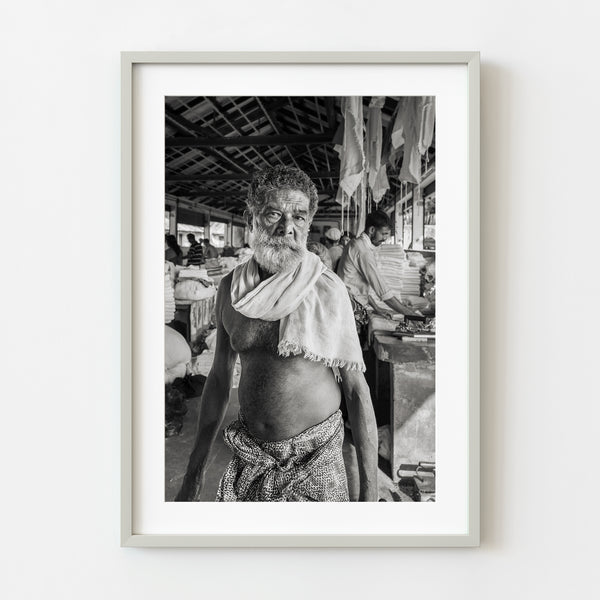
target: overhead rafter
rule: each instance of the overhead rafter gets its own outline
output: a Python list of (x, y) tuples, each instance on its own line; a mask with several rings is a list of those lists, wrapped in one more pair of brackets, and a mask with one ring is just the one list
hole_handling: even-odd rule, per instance
[(325, 100), (326, 112), (327, 112), (329, 128), (331, 130), (335, 130), (337, 127), (337, 120), (335, 110), (335, 101), (334, 97), (326, 97)]
[[(234, 131), (236, 135), (243, 135), (242, 125), (234, 122), (233, 118), (229, 118), (225, 113), (226, 111), (221, 107), (216, 98), (210, 97), (204, 97), (206, 99), (217, 113), (224, 121), (230, 129)], [(269, 166), (270, 164), (263, 154), (258, 151), (256, 147), (251, 147), (254, 153), (263, 164)], [(252, 126), (255, 132), (259, 133), (250, 120), (238, 109), (249, 125)], [(236, 107), (235, 103), (232, 98), (231, 101)], [(218, 131), (214, 126), (213, 130)], [(252, 161), (254, 165), (257, 164)]]
[[(281, 135), (280, 129), (278, 124), (277, 117), (266, 105), (265, 103), (261, 102), (260, 97), (256, 98), (259, 107), (260, 107), (271, 126), (276, 135)], [(285, 146), (287, 153), (290, 157), (296, 167), (300, 169), (299, 165), (289, 147), (290, 146)]]
[[(186, 133), (195, 132), (199, 133), (203, 132), (203, 128), (201, 128), (182, 117), (177, 114), (167, 106), (165, 108), (165, 118), (181, 131)], [(248, 171), (242, 167), (236, 162), (231, 159), (226, 153), (217, 150), (207, 149), (205, 152), (217, 161), (222, 160), (228, 163), (231, 168), (238, 172), (247, 173)]]
[(332, 136), (329, 132), (325, 134), (289, 135), (262, 135), (240, 136), (218, 137), (173, 137), (165, 139), (165, 147), (170, 148), (184, 147), (193, 148), (204, 148), (250, 146), (289, 145), (315, 145), (332, 142)]
[[(191, 182), (226, 181), (248, 181), (252, 179), (252, 173), (227, 173), (225, 174), (188, 175), (166, 175), (165, 181), (169, 183), (176, 182)], [(339, 168), (338, 170), (330, 171), (306, 172), (306, 173), (311, 179), (324, 178), (335, 179), (339, 178)]]
[[(177, 196), (188, 197), (226, 198), (237, 199), (246, 199), (247, 194), (237, 192), (203, 189), (198, 189), (196, 190), (181, 190), (177, 192)], [(336, 190), (330, 188), (317, 191), (320, 194), (326, 194), (331, 196), (335, 194)]]

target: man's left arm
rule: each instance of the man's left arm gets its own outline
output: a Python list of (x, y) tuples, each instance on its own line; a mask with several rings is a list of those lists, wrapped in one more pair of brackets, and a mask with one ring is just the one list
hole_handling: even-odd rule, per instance
[(378, 501), (377, 471), (378, 455), (378, 441), (375, 417), (369, 388), (362, 372), (340, 368), (343, 389), (354, 443), (357, 453), (360, 482), (360, 489), (359, 502)]

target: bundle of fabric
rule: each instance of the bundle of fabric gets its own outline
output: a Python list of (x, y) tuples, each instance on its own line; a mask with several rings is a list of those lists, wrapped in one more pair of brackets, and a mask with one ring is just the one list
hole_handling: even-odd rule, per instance
[(173, 319), (175, 315), (175, 303), (173, 285), (169, 266), (170, 262), (165, 262), (164, 285), (164, 312), (165, 324), (170, 323)]
[(192, 279), (185, 279), (176, 283), (174, 295), (177, 300), (184, 300), (195, 301), (213, 297), (215, 294), (215, 288), (211, 285), (205, 282)]
[(402, 246), (398, 244), (383, 244), (377, 248), (375, 252), (378, 269), (381, 275), (395, 296), (401, 297), (403, 289), (403, 276), (406, 262), (404, 250)]
[(187, 366), (191, 359), (191, 350), (184, 337), (179, 333), (169, 326), (165, 326), (165, 384), (172, 383), (176, 378), (186, 376)]
[(402, 287), (404, 295), (409, 296), (420, 296), (421, 290), (421, 277), (420, 268), (411, 266), (406, 264), (404, 268), (402, 279)]
[(189, 279), (208, 280), (208, 276), (207, 269), (196, 266), (189, 266), (191, 267), (179, 269), (177, 274), (178, 280)]
[(207, 259), (205, 265), (208, 276), (217, 285), (226, 273), (224, 272), (218, 257), (213, 259)]

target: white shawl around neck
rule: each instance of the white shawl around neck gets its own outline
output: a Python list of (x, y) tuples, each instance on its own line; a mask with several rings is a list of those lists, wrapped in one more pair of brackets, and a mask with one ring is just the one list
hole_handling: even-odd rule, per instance
[(293, 269), (275, 274), (261, 282), (259, 268), (254, 258), (236, 267), (232, 275), (231, 293), (232, 307), (246, 317), (268, 321), (280, 321), (278, 351), (279, 356), (302, 355), (308, 360), (320, 362), (331, 368), (341, 367), (351, 370), (366, 371), (356, 330), (353, 312), (347, 291), (343, 283), (333, 272), (326, 268), (316, 255), (308, 252), (298, 266)]

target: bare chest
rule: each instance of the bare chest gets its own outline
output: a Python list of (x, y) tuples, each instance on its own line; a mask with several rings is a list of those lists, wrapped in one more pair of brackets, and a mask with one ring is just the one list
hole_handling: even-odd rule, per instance
[(229, 335), (231, 345), (234, 351), (240, 353), (244, 353), (256, 350), (267, 350), (276, 354), (279, 337), (279, 321), (265, 321), (257, 319), (250, 319), (230, 307), (224, 316), (224, 325)]

